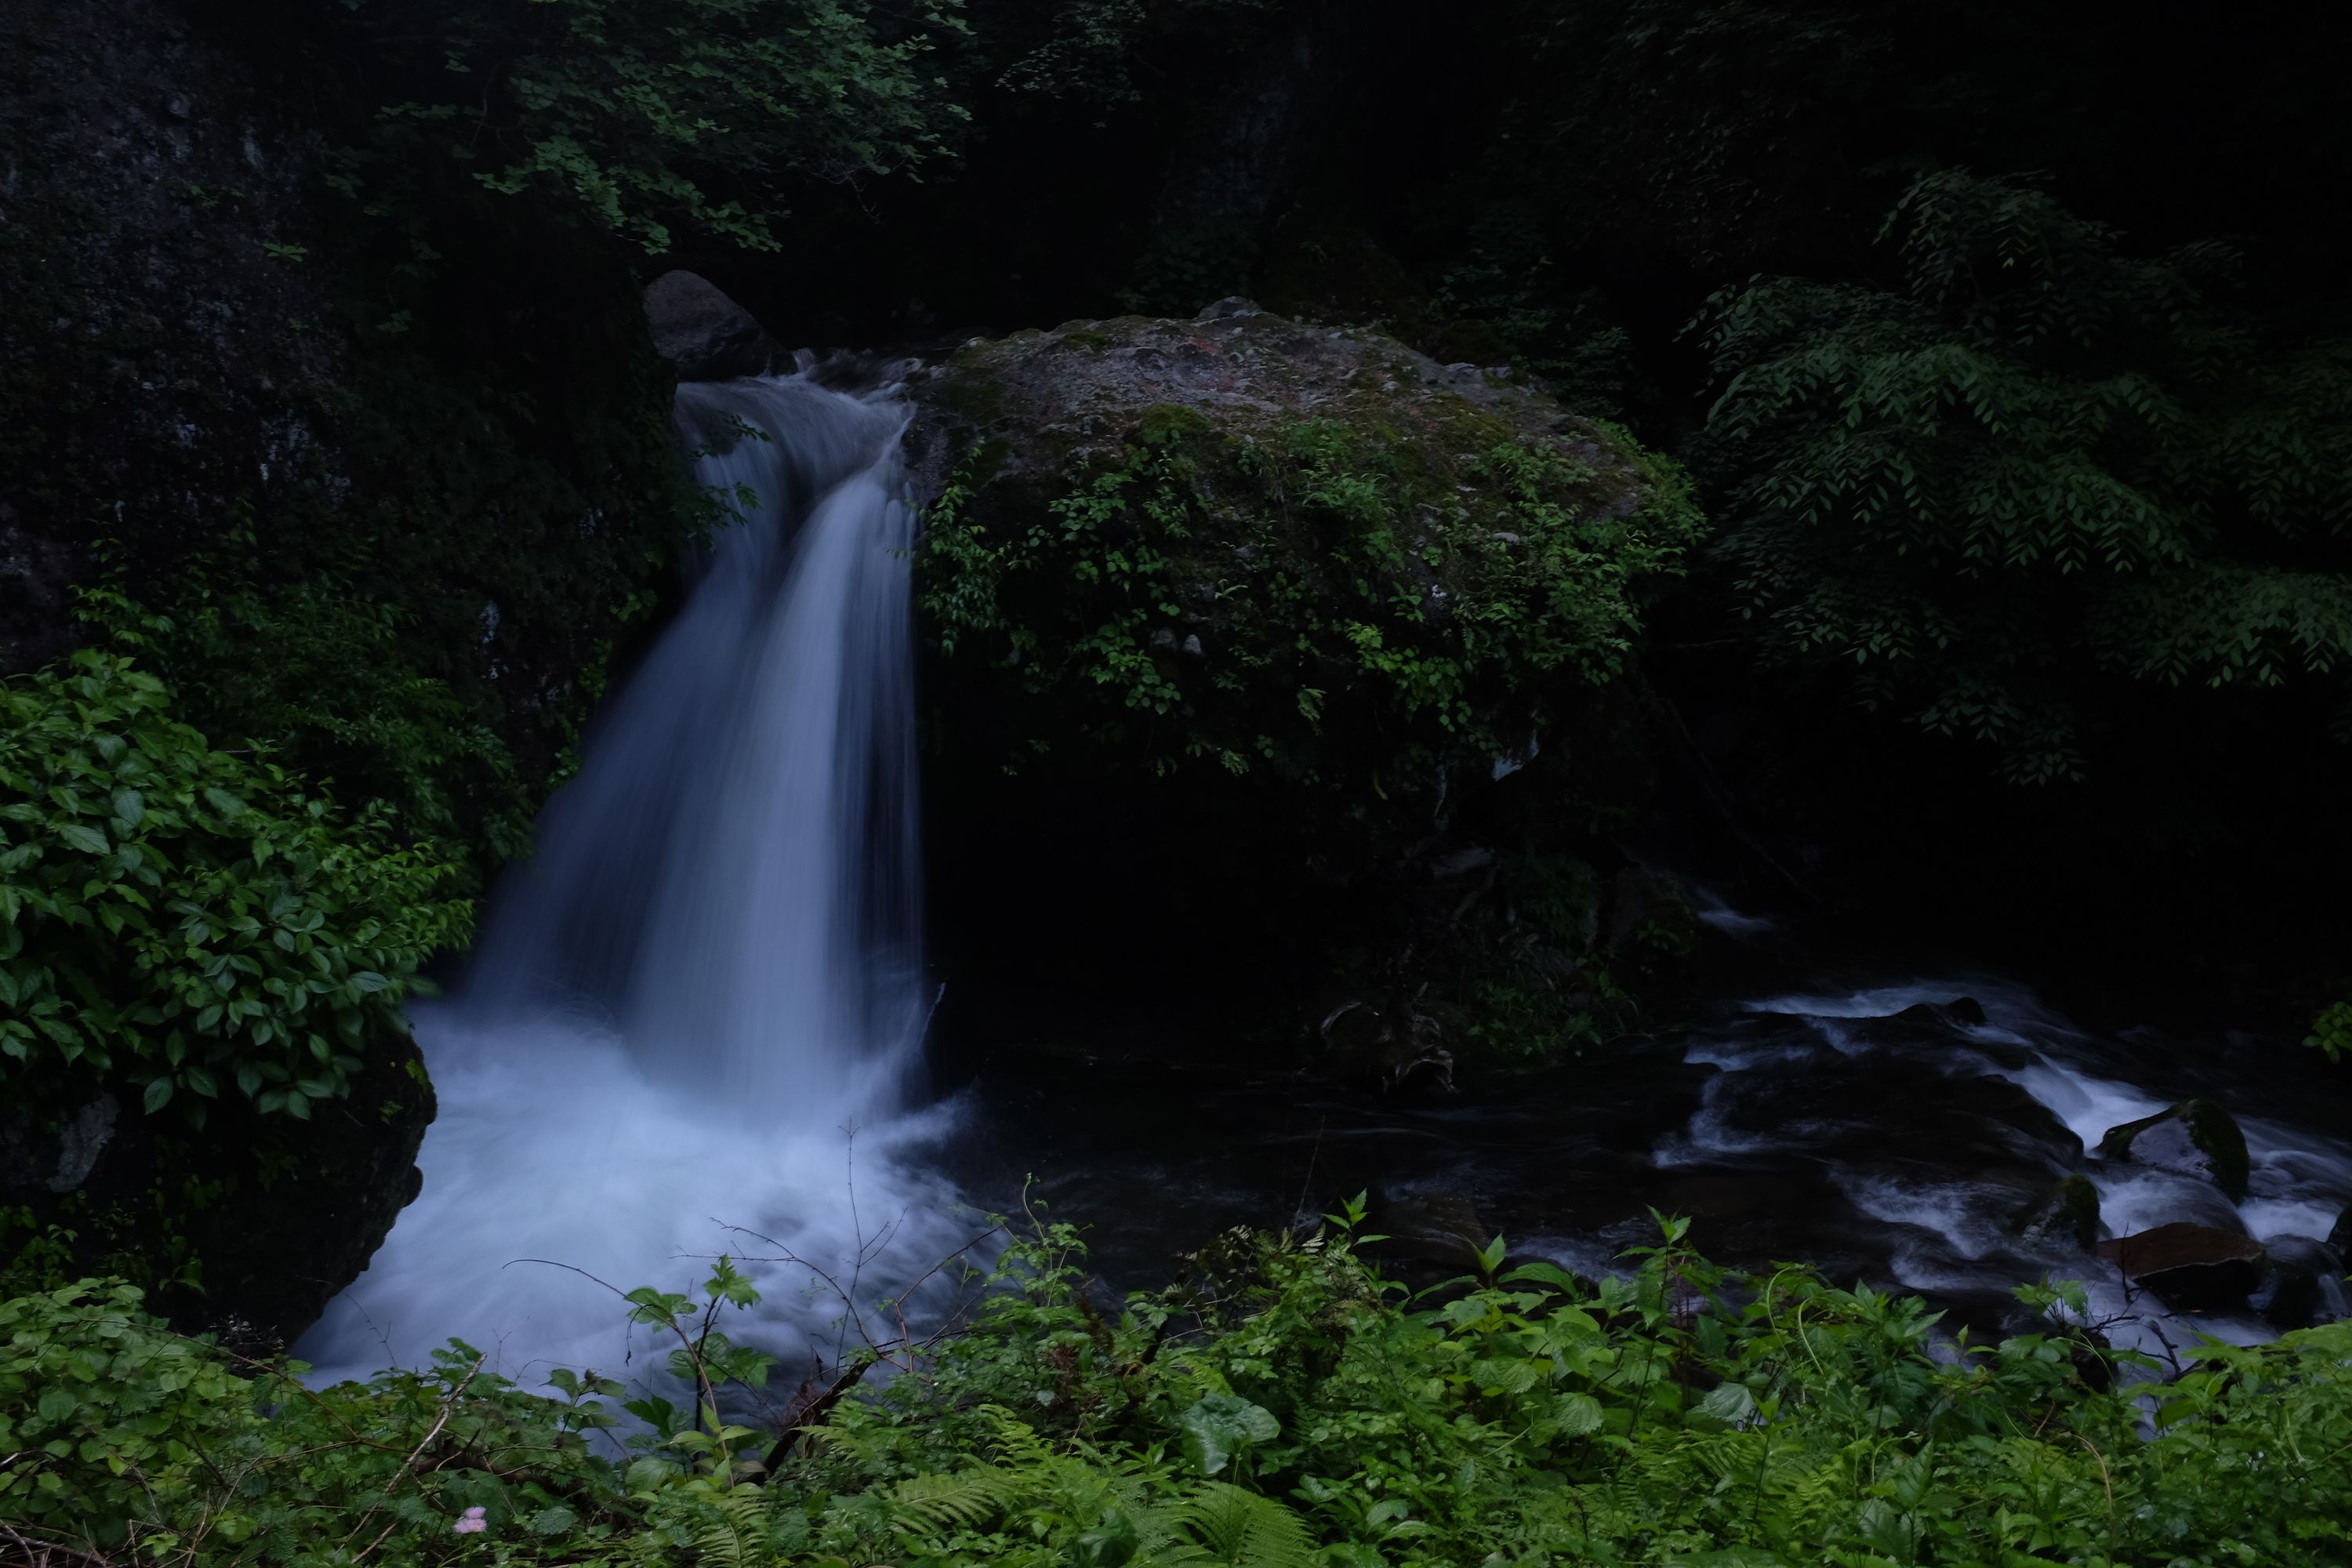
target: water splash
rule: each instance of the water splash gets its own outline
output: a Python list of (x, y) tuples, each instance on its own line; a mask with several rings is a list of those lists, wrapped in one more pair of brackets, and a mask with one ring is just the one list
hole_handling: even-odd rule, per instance
[[(717, 531), (688, 604), (593, 731), (580, 775), (543, 814), (536, 858), (500, 886), (469, 979), (451, 1001), (417, 1009), (414, 1022), (442, 1104), (419, 1158), (425, 1185), (367, 1271), (300, 1347), (330, 1375), (417, 1363), (446, 1338), (464, 1337), (528, 1383), (555, 1365), (617, 1366), (631, 1353), (612, 1294), (573, 1268), (620, 1287), (684, 1288), (712, 1252), (791, 1253), (845, 1272), (871, 1249), (848, 1184), (849, 1127), (890, 1110), (920, 1042), (919, 884), (908, 563), (914, 524), (897, 448), (906, 413), (888, 388), (853, 396), (802, 374), (681, 386), (677, 419), (703, 483), (724, 496), (735, 520)], [(928, 1126), (904, 1118), (858, 1140), (856, 1192), (873, 1226), (895, 1226), (904, 1256), (933, 1259), (952, 1247), (949, 1194), (891, 1157)], [(824, 1314), (794, 1305), (782, 1278), (771, 1279), (772, 1338), (789, 1356)]]

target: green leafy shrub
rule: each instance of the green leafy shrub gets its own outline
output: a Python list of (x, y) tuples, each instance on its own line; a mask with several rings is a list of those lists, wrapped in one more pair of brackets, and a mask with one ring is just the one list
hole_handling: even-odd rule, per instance
[(2352, 1003), (2338, 1002), (2325, 1009), (2314, 1021), (2312, 1035), (2305, 1039), (2306, 1046), (2323, 1052), (2331, 1063), (2342, 1061), (2352, 1055)]
[(646, 1425), (614, 1444), (612, 1380), (558, 1373), (556, 1398), (521, 1394), (462, 1344), (440, 1353), (433, 1370), (311, 1392), (274, 1364), (229, 1365), (215, 1347), (165, 1333), (126, 1290), (87, 1285), (0, 1305), (0, 1521), (41, 1541), (181, 1563), (495, 1560), (579, 1563), (1242, 1565), (1253, 1568), (1591, 1562), (1730, 1568), (1955, 1564), (2190, 1565), (2335, 1563), (2352, 1540), (2352, 1492), (2337, 1463), (2352, 1435), (2352, 1325), (2303, 1331), (2263, 1348), (2199, 1344), (2168, 1380), (2104, 1391), (2070, 1287), (2020, 1292), (2054, 1315), (2050, 1328), (1979, 1346), (1913, 1298), (1834, 1289), (1801, 1268), (1735, 1277), (1689, 1254), (1677, 1221), (1619, 1278), (1591, 1286), (1542, 1263), (1507, 1270), (1498, 1241), (1469, 1277), (1411, 1302), (1355, 1255), (1360, 1203), (1309, 1240), (1236, 1232), (1196, 1254), (1183, 1285), (1111, 1306), (1087, 1279), (1077, 1233), (1036, 1213), (992, 1270), (993, 1289), (961, 1331), (868, 1345), (861, 1354), (901, 1368), (888, 1383), (764, 1433), (728, 1422), (722, 1368), (762, 1377), (765, 1363), (713, 1334), (719, 1314), (756, 1299), (724, 1259), (698, 1300), (645, 1289), (629, 1297), (636, 1320), (671, 1336), (696, 1415), (631, 1400)]
[[(1465, 428), (1426, 441), (1381, 440), (1332, 419), (1292, 420), (1263, 439), (1230, 437), (1185, 407), (1147, 409), (1117, 461), (1089, 463), (1050, 485), (1032, 507), (976, 516), (966, 505), (991, 458), (982, 447), (931, 509), (920, 553), (922, 608), (938, 647), (953, 657), (986, 650), (1017, 671), (1022, 689), (1085, 737), (1163, 772), (1202, 759), (1239, 775), (1268, 763), (1281, 776), (1381, 786), (1382, 775), (1423, 777), (1436, 756), (1457, 752), (1486, 759), (1522, 744), (1528, 705), (1553, 679), (1598, 687), (1623, 671), (1647, 579), (1675, 571), (1705, 526), (1675, 469), (1642, 457), (1646, 490), (1638, 507), (1621, 506), (1622, 485), (1552, 447), (1514, 439), (1500, 422), (1466, 417)], [(1193, 673), (1180, 656), (1178, 625), (1213, 648)], [(1354, 771), (1337, 753), (1349, 741), (1384, 750)], [(1439, 457), (1446, 438), (1475, 449)]]
[(1895, 290), (1784, 278), (1719, 293), (1702, 320), (1722, 389), (1705, 430), (1703, 466), (1727, 491), (1719, 549), (1767, 654), (1839, 672), (1863, 704), (2000, 747), (2009, 776), (2031, 782), (2081, 775), (2098, 693), (2122, 686), (2315, 687), (2330, 703), (2352, 701), (2352, 561), (2345, 543), (2352, 525), (2352, 346), (2266, 337), (2230, 304), (2231, 253), (2207, 244), (2153, 259), (2124, 254), (2115, 235), (2032, 187), (1946, 172), (1919, 180), (1889, 220), (1906, 274)]
[(625, 0), (354, 0), (349, 8), (362, 35), (411, 68), (410, 82), (427, 90), (387, 108), (383, 156), (393, 162), (419, 143), (473, 170), (480, 184), (501, 193), (540, 192), (572, 213), (657, 255), (674, 248), (674, 227), (757, 249), (774, 249), (783, 189), (793, 180), (849, 182), (913, 167), (948, 150), (945, 138), (967, 118), (925, 61), (940, 39), (962, 33), (958, 0), (883, 8), (867, 0), (689, 0), (653, 6)]
[(405, 1031), (399, 1009), (428, 954), (466, 940), (471, 905), (449, 893), (456, 868), (435, 847), (388, 842), (377, 809), (345, 819), (329, 801), (262, 755), (222, 750), (175, 719), (166, 686), (117, 653), (87, 650), (0, 689), (0, 1043), (9, 1080), (40, 1099), (59, 1084), (125, 1083), (152, 1113), (171, 1104), (200, 1124), (211, 1101), (232, 1091), (265, 1111), (307, 1118), (313, 1101), (339, 1098), (375, 1038)]

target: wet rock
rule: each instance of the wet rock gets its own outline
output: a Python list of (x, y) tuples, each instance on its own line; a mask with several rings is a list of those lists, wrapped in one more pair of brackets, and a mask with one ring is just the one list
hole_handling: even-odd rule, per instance
[(1323, 1018), (1318, 1027), (1328, 1069), (1344, 1082), (1390, 1094), (1410, 1086), (1446, 1092), (1453, 1091), (1453, 1057), (1444, 1045), (1442, 1029), (1436, 1020), (1401, 997), (1384, 1005), (1353, 997), (1339, 1004)]
[(2127, 1279), (2178, 1309), (2193, 1311), (2224, 1309), (2242, 1303), (2263, 1283), (2267, 1260), (2263, 1247), (2250, 1237), (2180, 1221), (2097, 1245), (2096, 1255), (2116, 1264)]
[(674, 367), (680, 381), (719, 380), (761, 374), (783, 356), (758, 322), (729, 296), (698, 275), (680, 268), (657, 277), (645, 290), (645, 310), (656, 349)]
[(1468, 1192), (1451, 1188), (1409, 1191), (1381, 1188), (1374, 1191), (1366, 1223), (1368, 1233), (1384, 1237), (1365, 1249), (1382, 1260), (1407, 1260), (1459, 1269), (1474, 1267), (1482, 1250), (1491, 1243), (1492, 1232)]
[(2100, 1156), (2210, 1179), (2233, 1202), (2242, 1202), (2247, 1193), (2251, 1165), (2243, 1135), (2233, 1117), (2212, 1101), (2192, 1098), (2154, 1116), (2108, 1130), (2099, 1146)]
[(2313, 1237), (2289, 1235), (2271, 1237), (2264, 1244), (2270, 1264), (2269, 1271), (2252, 1295), (2250, 1303), (2273, 1327), (2284, 1331), (2338, 1321), (2347, 1316), (2344, 1257), (2334, 1246)]
[(2348, 1206), (2337, 1220), (2327, 1239), (2329, 1243), (2341, 1255), (2352, 1258), (2352, 1206)]
[(2030, 1245), (2070, 1247), (2086, 1252), (2097, 1244), (2100, 1223), (2100, 1202), (2097, 1190), (2088, 1177), (2078, 1173), (2065, 1176), (2012, 1218), (2011, 1231)]
[[(436, 1106), (414, 1043), (405, 1037), (372, 1042), (348, 1099), (319, 1102), (310, 1121), (259, 1114), (240, 1099), (220, 1100), (199, 1139), (173, 1116), (146, 1114), (108, 1092), (50, 1112), (0, 1110), (0, 1268), (17, 1288), (40, 1289), (83, 1275), (119, 1275), (147, 1290), (150, 1306), (186, 1331), (217, 1331), (243, 1353), (274, 1353), (288, 1347), (362, 1271), (422, 1182), (415, 1158)], [(54, 1228), (69, 1237), (64, 1258), (23, 1245)]]

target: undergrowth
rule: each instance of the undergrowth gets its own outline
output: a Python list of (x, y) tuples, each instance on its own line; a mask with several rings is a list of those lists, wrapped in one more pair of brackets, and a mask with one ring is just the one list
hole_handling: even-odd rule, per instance
[(731, 1384), (764, 1384), (769, 1363), (718, 1326), (757, 1295), (723, 1259), (698, 1300), (644, 1289), (627, 1297), (634, 1318), (675, 1340), (669, 1371), (688, 1411), (605, 1378), (559, 1372), (542, 1396), (494, 1375), (480, 1351), (453, 1343), (427, 1369), (312, 1391), (291, 1364), (248, 1363), (165, 1331), (125, 1288), (95, 1282), (0, 1305), (0, 1517), (8, 1547), (57, 1563), (452, 1563), (867, 1564), (1378, 1564), (1615, 1563), (1746, 1568), (1789, 1564), (2313, 1564), (2343, 1561), (2352, 1512), (2342, 1465), (2352, 1446), (2352, 1325), (2304, 1331), (2255, 1350), (2204, 1343), (2167, 1372), (2101, 1351), (2075, 1327), (2063, 1286), (2021, 1292), (2051, 1313), (2042, 1328), (1989, 1344), (1948, 1332), (1920, 1299), (1834, 1287), (1803, 1268), (1735, 1276), (1689, 1253), (1678, 1221), (1597, 1286), (1540, 1262), (1505, 1271), (1497, 1244), (1473, 1276), (1411, 1300), (1357, 1254), (1358, 1204), (1307, 1237), (1234, 1232), (1194, 1255), (1179, 1286), (1112, 1303), (1088, 1277), (1079, 1234), (1032, 1210), (988, 1274), (975, 1310), (916, 1340), (890, 1303), (850, 1313), (856, 1323), (895, 1322), (763, 1432), (730, 1423)]

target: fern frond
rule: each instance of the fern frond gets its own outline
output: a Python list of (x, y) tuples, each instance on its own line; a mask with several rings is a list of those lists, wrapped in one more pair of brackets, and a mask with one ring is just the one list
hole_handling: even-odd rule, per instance
[(902, 1534), (936, 1538), (961, 1531), (980, 1531), (1002, 1517), (1010, 1498), (1020, 1490), (1017, 1479), (993, 1468), (979, 1468), (950, 1475), (918, 1475), (898, 1484), (888, 1493), (893, 1510), (892, 1528)]
[(1304, 1521), (1287, 1506), (1229, 1483), (1213, 1482), (1178, 1510), (1183, 1533), (1209, 1556), (1205, 1560), (1232, 1568), (1313, 1568), (1319, 1553)]
[(694, 1540), (698, 1560), (705, 1568), (765, 1568), (772, 1556), (761, 1491), (753, 1487), (742, 1487), (719, 1494), (712, 1500), (720, 1518), (698, 1532)]

